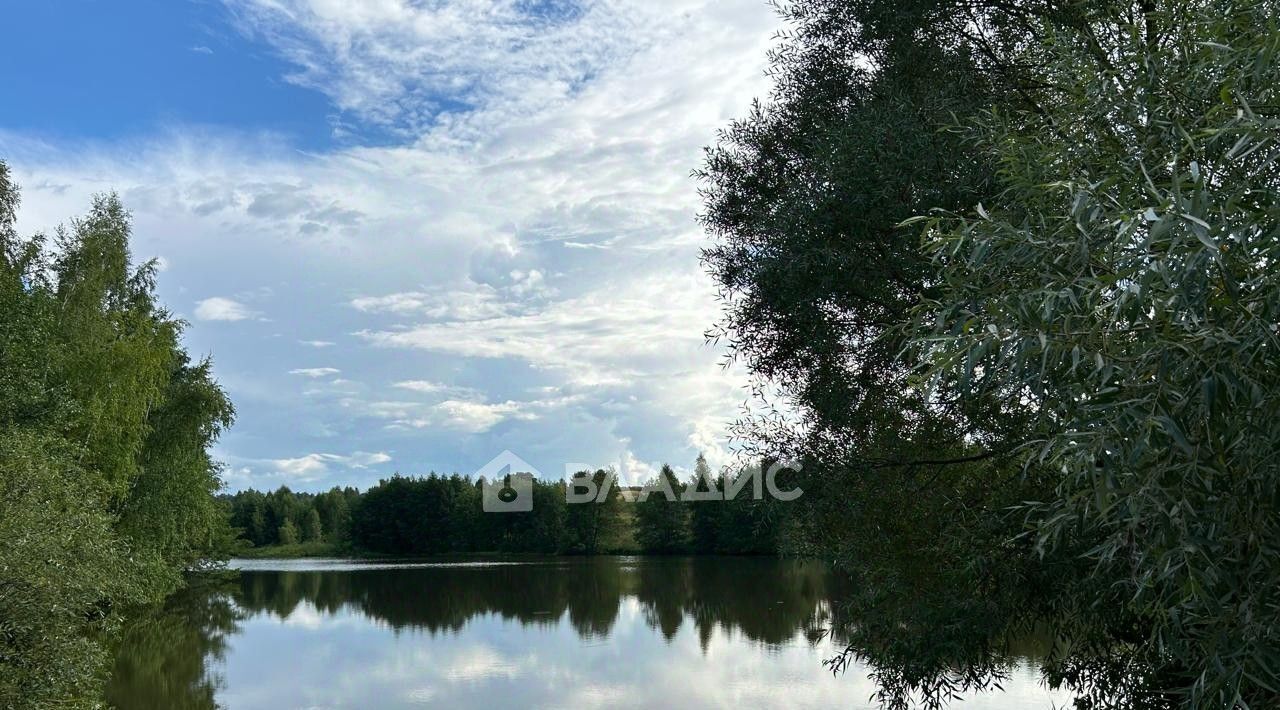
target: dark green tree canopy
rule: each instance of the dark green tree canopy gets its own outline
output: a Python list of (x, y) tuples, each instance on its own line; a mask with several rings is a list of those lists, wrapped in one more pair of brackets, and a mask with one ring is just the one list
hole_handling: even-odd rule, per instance
[(845, 656), (871, 662), (888, 705), (941, 704), (954, 689), (982, 687), (999, 677), (1001, 640), (1018, 627), (1046, 623), (1069, 640), (1045, 664), (1048, 680), (1077, 688), (1088, 707), (1271, 706), (1280, 687), (1275, 590), (1280, 583), (1275, 426), (1265, 418), (1277, 383), (1273, 271), (1278, 232), (1276, 2), (1223, 0), (1049, 3), (801, 0), (779, 6), (789, 26), (771, 60), (774, 93), (721, 135), (700, 171), (712, 244), (704, 261), (721, 288), (725, 318), (713, 332), (753, 372), (766, 399), (738, 428), (744, 444), (805, 461), (805, 541), (861, 579), (849, 615), (862, 621)]

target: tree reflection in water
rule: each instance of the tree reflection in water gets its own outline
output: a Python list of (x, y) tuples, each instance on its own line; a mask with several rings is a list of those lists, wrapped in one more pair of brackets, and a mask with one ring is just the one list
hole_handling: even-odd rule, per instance
[[(304, 561), (262, 562), (223, 577), (203, 577), (159, 609), (132, 622), (120, 645), (108, 699), (118, 707), (215, 708), (222, 686), (220, 671), (229, 642), (249, 623), (286, 622), (317, 614), (323, 618), (354, 617), (368, 621), (367, 626), (426, 634), (430, 638), (461, 635), (470, 624), (484, 617), (515, 623), (529, 631), (552, 633), (559, 627), (571, 628), (580, 642), (604, 642), (614, 636), (624, 608), (632, 609), (627, 624), (642, 622), (661, 643), (670, 646), (678, 634), (693, 633), (705, 658), (715, 639), (731, 638), (764, 648), (821, 644), (836, 621), (831, 613), (850, 592), (846, 581), (818, 562), (764, 558), (681, 558), (590, 557), (490, 560), (483, 564), (432, 564), (412, 566)], [(812, 664), (813, 678), (827, 675), (817, 659)]]
[(115, 650), (114, 669), (105, 694), (111, 706), (123, 708), (139, 707), (197, 709), (217, 707), (215, 696), (221, 681), (214, 672), (215, 662), (223, 660), (228, 638), (239, 631), (239, 624), (247, 614), (232, 601), (239, 585), (233, 573), (212, 573), (194, 576), (186, 586), (157, 608), (138, 613), (126, 627)]
[(606, 638), (612, 631), (622, 599), (633, 596), (641, 603), (648, 626), (670, 639), (688, 617), (704, 640), (715, 626), (740, 633), (752, 641), (771, 645), (791, 641), (798, 630), (813, 628), (827, 619), (834, 579), (820, 563), (759, 558), (627, 558), (601, 557), (551, 559), (525, 564), (357, 569), (344, 568), (340, 571), (241, 571), (236, 604), (249, 613), (267, 612), (285, 619), (304, 601), (328, 615), (350, 608), (397, 629), (413, 628), (434, 633), (460, 631), (475, 615), (492, 614), (528, 625), (558, 625), (563, 615), (583, 639)]

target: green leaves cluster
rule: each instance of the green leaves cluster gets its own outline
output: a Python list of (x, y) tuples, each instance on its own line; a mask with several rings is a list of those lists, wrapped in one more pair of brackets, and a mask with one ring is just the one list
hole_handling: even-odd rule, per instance
[(934, 704), (997, 679), (1011, 632), (1046, 625), (1062, 639), (1044, 666), (1047, 679), (1076, 689), (1087, 707), (1268, 707), (1280, 701), (1280, 468), (1280, 427), (1271, 415), (1280, 392), (1280, 289), (1275, 270), (1280, 252), (1279, 4), (1263, 0), (1218, 0), (1050, 3), (802, 0), (780, 6), (791, 27), (772, 57), (775, 94), (720, 136), (704, 167), (705, 222), (718, 239), (704, 259), (722, 288), (726, 317), (715, 332), (778, 399), (743, 420), (743, 439), (804, 461), (809, 549), (843, 563), (861, 582), (846, 615), (855, 621), (846, 655), (872, 663), (886, 705)]
[(1140, 15), (1116, 12), (1091, 20), (1089, 34), (1053, 35), (1027, 52), (1045, 85), (1040, 112), (994, 112), (973, 131), (979, 147), (999, 160), (1001, 191), (975, 214), (932, 220), (925, 241), (939, 268), (940, 288), (918, 310), (924, 371), (936, 383), (953, 381), (965, 392), (997, 397), (1033, 422), (1035, 435), (1024, 444), (1028, 464), (1055, 471), (1054, 496), (1024, 506), (1041, 551), (1084, 536), (1094, 543), (1083, 555), (1125, 587), (1126, 603), (1145, 622), (1150, 663), (1185, 665), (1192, 703), (1222, 706), (1261, 696), (1280, 699), (1280, 610), (1275, 589), (1280, 582), (1280, 423), (1272, 414), (1280, 400), (1280, 272), (1280, 63), (1280, 35), (1274, 2), (1167, 2)]
[(178, 341), (182, 325), (157, 303), (154, 292), (155, 264), (131, 265), (128, 215), (114, 195), (96, 198), (88, 214), (58, 231), (53, 249), (43, 235), (21, 239), (14, 229), (20, 194), (0, 162), (0, 540), (0, 687), (0, 705), (59, 703), (90, 706), (98, 702), (106, 653), (101, 645), (115, 630), (121, 608), (158, 600), (181, 584), (181, 571), (215, 557), (229, 544), (231, 535), (213, 495), (220, 486), (217, 467), (207, 449), (231, 421), (233, 408), (212, 377), (208, 361), (192, 364)]

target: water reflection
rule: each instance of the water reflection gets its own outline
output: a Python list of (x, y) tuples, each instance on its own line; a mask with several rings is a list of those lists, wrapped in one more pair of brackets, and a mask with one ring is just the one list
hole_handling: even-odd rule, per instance
[(208, 574), (198, 578), (151, 613), (135, 620), (126, 627), (115, 660), (113, 675), (108, 688), (108, 701), (120, 708), (216, 708), (215, 697), (222, 680), (213, 673), (217, 663), (224, 660), (228, 637), (240, 631), (239, 623), (247, 615), (232, 602), (235, 586), (226, 574)]
[[(836, 679), (822, 669), (821, 660), (832, 655), (840, 643), (821, 637), (843, 583), (818, 563), (749, 558), (528, 558), (465, 564), (376, 565), (320, 561), (247, 563), (232, 583), (202, 582), (130, 628), (120, 648), (109, 700), (121, 708), (416, 707), (553, 707), (634, 706), (724, 707), (730, 705), (794, 707), (864, 706), (874, 687), (858, 669)], [(1051, 696), (1036, 683), (1032, 660), (1018, 663), (1003, 695), (980, 696), (964, 707), (1050, 707)]]

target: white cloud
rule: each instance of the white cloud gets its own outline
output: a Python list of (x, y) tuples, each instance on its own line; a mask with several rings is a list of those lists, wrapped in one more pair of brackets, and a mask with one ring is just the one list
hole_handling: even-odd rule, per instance
[(360, 394), (363, 389), (362, 384), (343, 378), (336, 378), (327, 380), (315, 378), (310, 386), (302, 390), (301, 395), (311, 397), (321, 397), (329, 399), (343, 396), (350, 397)]
[(509, 273), (512, 283), (511, 290), (515, 296), (524, 296), (534, 294), (546, 294), (545, 278), (543, 272), (537, 269), (532, 269), (525, 271), (516, 269)]
[(508, 400), (500, 402), (487, 402), (482, 394), (468, 388), (450, 386), (426, 381), (406, 381), (396, 383), (396, 387), (420, 393), (442, 395), (443, 399), (434, 402), (394, 401), (381, 401), (365, 402), (353, 399), (345, 400), (345, 405), (359, 414), (388, 421), (387, 426), (392, 429), (438, 429), (459, 431), (472, 434), (485, 433), (504, 421), (537, 421), (547, 412), (563, 409), (585, 401), (582, 395), (559, 395), (533, 400)]
[(316, 367), (312, 368), (301, 368), (290, 370), (288, 374), (304, 376), (310, 378), (322, 378), (340, 374), (341, 370), (331, 367)]
[(224, 297), (211, 297), (198, 302), (195, 311), (195, 316), (198, 320), (207, 321), (239, 321), (254, 318), (256, 313), (240, 302)]
[[(700, 148), (767, 87), (760, 70), (777, 22), (760, 0), (601, 0), (554, 18), (531, 16), (522, 0), (456, 0), (341, 3), (328, 0), (226, 0), (246, 32), (298, 66), (286, 80), (321, 91), (335, 102), (348, 138), (338, 147), (302, 150), (269, 134), (221, 134), (188, 126), (130, 143), (62, 145), (0, 132), (0, 144), (27, 190), (21, 217), (23, 231), (50, 230), (101, 190), (116, 189), (135, 216), (136, 253), (164, 253), (176, 266), (160, 286), (176, 281), (196, 293), (225, 293), (197, 306), (196, 319), (249, 320), (270, 286), (273, 319), (303, 333), (359, 333), (366, 346), (342, 353), (344, 374), (360, 382), (407, 383), (415, 370), (449, 381), (451, 372), (485, 390), (395, 388), (409, 403), (359, 385), (304, 399), (284, 377), (297, 353), (262, 340), (253, 328), (213, 329), (199, 321), (186, 334), (195, 351), (212, 352), (242, 415), (225, 444), (249, 460), (275, 460), (283, 452), (331, 450), (320, 436), (348, 436), (445, 465), (467, 468), (478, 450), (546, 446), (546, 457), (609, 460), (625, 448), (648, 459), (685, 457), (713, 444), (743, 398), (740, 375), (718, 369), (719, 352), (701, 340), (717, 313), (711, 285), (697, 265), (705, 237), (693, 220), (699, 202), (689, 172), (702, 160)], [(431, 436), (436, 429), (503, 436), (477, 447)], [(376, 145), (360, 145), (362, 121), (378, 125)]]
[(648, 280), (619, 284), (612, 290), (592, 291), (577, 297), (554, 302), (536, 312), (479, 319), (457, 319), (423, 323), (403, 329), (358, 332), (360, 337), (377, 346), (413, 348), (469, 357), (520, 359), (540, 368), (559, 369), (569, 381), (579, 384), (624, 384), (644, 375), (688, 368), (690, 363), (705, 360), (706, 354), (701, 328), (715, 320), (715, 306), (706, 285), (691, 275), (679, 276), (655, 276)]
[[(369, 313), (386, 313), (403, 316), (412, 315), (433, 319), (468, 320), (481, 320), (508, 314), (518, 305), (504, 302), (497, 290), (485, 285), (467, 281), (461, 288), (455, 287), (437, 293), (415, 292), (403, 292), (374, 297), (369, 296), (353, 299), (350, 304), (358, 310)], [(540, 281), (540, 275), (535, 281)]]
[(277, 470), (286, 475), (298, 477), (310, 476), (326, 472), (328, 468), (321, 454), (309, 454), (301, 457), (295, 458), (276, 459), (272, 462)]
[(299, 340), (298, 342), (303, 345), (316, 348), (324, 348), (333, 346), (335, 343), (331, 341), (321, 340)]
[(631, 486), (641, 486), (656, 478), (662, 466), (643, 461), (637, 458), (632, 450), (628, 448), (624, 451), (620, 465), (616, 467), (616, 473), (620, 485)]
[(350, 469), (363, 469), (373, 466), (390, 462), (393, 458), (385, 452), (356, 452), (349, 455), (342, 455), (327, 453), (311, 453), (295, 458), (272, 459), (267, 462), (278, 473), (301, 480), (314, 480), (329, 472), (331, 464)]
[(427, 306), (429, 295), (416, 292), (399, 293), (378, 297), (362, 297), (352, 300), (351, 305), (359, 310), (367, 312), (387, 312), (399, 314), (409, 314), (424, 310)]
[(438, 393), (450, 391), (453, 387), (441, 383), (422, 380), (410, 380), (393, 383), (395, 387), (421, 393)]
[(478, 433), (487, 431), (497, 424), (507, 419), (533, 420), (538, 416), (521, 403), (512, 401), (492, 404), (487, 403), (461, 400), (447, 400), (436, 405), (433, 410), (440, 425), (472, 433)]
[[(527, 114), (570, 96), (598, 72), (626, 58), (651, 37), (644, 24), (647, 19), (644, 4), (598, 1), (555, 16), (544, 7), (519, 0), (470, 0), (424, 4), (402, 0), (350, 3), (321, 0), (227, 0), (247, 33), (267, 40), (299, 68), (286, 80), (324, 92), (343, 110), (414, 137), (438, 121), (463, 124), (467, 110), (486, 104), (506, 104), (513, 115)], [(441, 138), (458, 138), (456, 129)], [(675, 7), (661, 10), (675, 14)]]
[(487, 432), (496, 425), (509, 419), (532, 421), (538, 418), (536, 410), (546, 408), (537, 403), (511, 401), (492, 403), (477, 400), (457, 399), (448, 399), (433, 404), (376, 402), (365, 408), (370, 414), (391, 420), (388, 426), (393, 429), (445, 429), (477, 434)]

